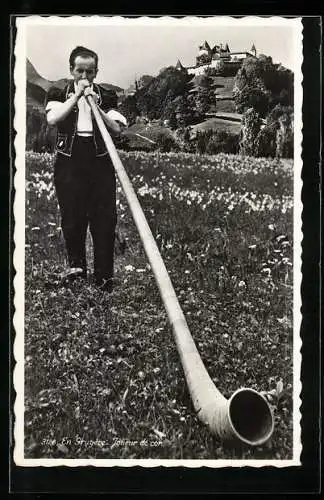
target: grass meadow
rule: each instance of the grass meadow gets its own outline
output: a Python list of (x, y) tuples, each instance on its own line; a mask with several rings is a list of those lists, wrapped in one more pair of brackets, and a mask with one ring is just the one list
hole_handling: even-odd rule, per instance
[[(65, 270), (66, 257), (53, 181), (53, 155), (26, 152), (25, 342), (25, 458), (242, 459), (292, 459), (292, 372), (293, 357), (292, 300), (293, 270), (292, 261), (293, 239), (293, 163), (229, 155), (203, 156), (180, 153), (119, 153), (134, 186), (169, 273), (192, 334), (206, 368), (218, 388), (227, 398), (239, 387), (250, 387), (260, 391), (272, 390), (281, 379), (285, 392), (275, 411), (275, 428), (273, 436), (265, 445), (252, 448), (245, 446), (230, 447), (211, 434), (198, 419), (191, 403), (172, 333), (157, 287), (121, 188), (118, 187), (118, 233), (127, 243), (123, 253), (117, 240), (115, 267), (116, 287), (111, 295), (104, 294), (92, 285), (91, 280), (75, 282), (68, 287), (48, 287), (49, 275)], [(92, 260), (91, 237), (87, 237), (87, 248), (90, 267)]]

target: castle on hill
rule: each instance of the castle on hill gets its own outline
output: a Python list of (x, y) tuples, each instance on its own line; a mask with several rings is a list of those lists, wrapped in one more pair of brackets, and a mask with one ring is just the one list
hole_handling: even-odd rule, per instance
[(212, 49), (206, 40), (199, 48), (198, 54), (196, 58), (196, 63), (194, 66), (184, 67), (181, 63), (179, 59), (176, 65), (176, 69), (184, 71), (185, 70), (190, 74), (197, 75), (201, 75), (208, 69), (214, 69), (216, 72), (221, 70), (221, 68), (226, 67), (227, 73), (235, 74), (241, 66), (244, 60), (249, 57), (257, 57), (254, 43), (249, 51), (231, 52), (227, 42), (224, 47), (222, 44), (218, 45), (216, 44)]

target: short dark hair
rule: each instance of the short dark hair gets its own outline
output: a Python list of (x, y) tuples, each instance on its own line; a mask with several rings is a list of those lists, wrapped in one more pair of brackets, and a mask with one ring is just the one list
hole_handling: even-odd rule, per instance
[(95, 52), (91, 50), (81, 46), (78, 46), (74, 49), (73, 49), (70, 55), (69, 60), (70, 67), (74, 67), (75, 63), (75, 60), (77, 56), (87, 57), (91, 57), (95, 59), (96, 68), (98, 65), (98, 56)]

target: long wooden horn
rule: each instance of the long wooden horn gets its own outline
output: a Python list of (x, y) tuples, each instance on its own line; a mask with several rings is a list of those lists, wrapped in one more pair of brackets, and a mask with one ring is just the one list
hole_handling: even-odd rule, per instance
[(260, 445), (269, 439), (272, 434), (274, 426), (273, 413), (266, 399), (259, 393), (252, 389), (242, 388), (237, 390), (228, 401), (215, 386), (210, 377), (202, 361), (191, 334), (163, 260), (130, 180), (123, 166), (113, 142), (97, 107), (89, 95), (87, 98), (121, 184), (153, 272), (172, 327), (176, 344), (193, 404), (199, 418), (209, 426), (210, 430), (221, 438), (228, 440), (235, 439), (250, 445)]

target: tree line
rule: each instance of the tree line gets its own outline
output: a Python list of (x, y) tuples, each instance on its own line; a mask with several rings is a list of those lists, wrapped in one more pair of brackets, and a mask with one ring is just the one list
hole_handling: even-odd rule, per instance
[[(208, 113), (215, 113), (218, 109), (212, 70), (207, 71), (202, 75), (193, 79), (185, 69), (179, 70), (172, 66), (162, 69), (156, 77), (145, 75), (137, 82), (135, 92), (122, 99), (119, 109), (127, 118), (131, 125), (144, 119), (150, 122), (157, 121), (169, 131), (165, 135), (162, 130), (156, 139), (157, 147), (161, 150), (180, 150), (199, 153), (214, 154), (218, 152), (239, 153), (252, 156), (293, 157), (293, 73), (280, 65), (275, 65), (270, 57), (261, 55), (257, 58), (246, 58), (234, 78), (233, 95), (236, 111), (242, 115), (241, 131), (240, 135), (220, 130), (198, 131), (194, 138), (190, 132), (192, 126), (204, 122)], [(26, 148), (38, 151), (53, 151), (55, 130), (47, 126), (43, 110), (35, 107), (27, 107), (27, 129)], [(132, 149), (132, 139), (123, 137), (116, 145), (123, 149)], [(136, 145), (139, 148), (149, 147)]]

